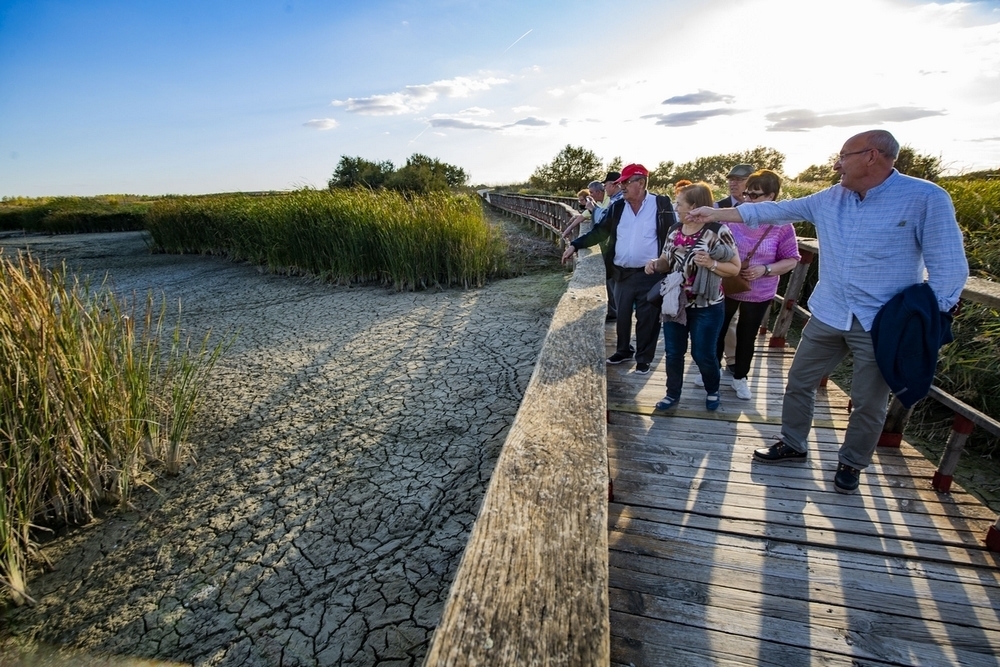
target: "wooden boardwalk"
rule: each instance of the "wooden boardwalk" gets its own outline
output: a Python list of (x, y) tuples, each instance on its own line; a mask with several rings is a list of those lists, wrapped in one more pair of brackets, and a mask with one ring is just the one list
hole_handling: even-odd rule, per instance
[[(608, 367), (608, 453), (614, 496), (609, 508), (611, 664), (641, 667), (667, 665), (1000, 665), (1000, 555), (986, 551), (982, 541), (997, 516), (957, 485), (944, 496), (930, 488), (935, 466), (906, 442), (898, 449), (880, 448), (871, 466), (862, 472), (860, 492), (850, 496), (835, 492), (832, 481), (847, 417), (847, 397), (832, 382), (819, 393), (808, 463), (768, 464), (751, 462), (752, 449), (771, 444), (779, 432), (782, 391), (793, 351), (767, 349), (762, 336), (750, 376), (753, 401), (740, 401), (724, 379), (721, 408), (714, 414), (704, 410), (705, 391), (692, 385), (697, 369), (689, 365), (680, 407), (666, 414), (654, 413), (654, 405), (665, 393), (661, 340), (651, 375), (635, 376), (632, 363)], [(608, 354), (614, 350), (614, 327), (607, 326)]]

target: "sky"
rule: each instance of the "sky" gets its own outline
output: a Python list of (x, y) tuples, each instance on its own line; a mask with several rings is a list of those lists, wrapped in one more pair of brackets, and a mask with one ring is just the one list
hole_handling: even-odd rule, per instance
[(416, 152), (462, 167), (475, 185), (521, 183), (568, 144), (593, 150), (604, 162), (675, 163), (763, 146), (784, 152), (790, 177), (838, 152), (847, 138), (866, 129), (887, 128), (901, 144), (937, 157), (953, 172), (1000, 167), (1000, 1), (841, 0), (821, 3), (798, 0), (712, 0), (608, 3), (585, 0), (411, 0), (353, 2), (322, 0), (0, 0), (0, 197), (115, 194), (149, 195), (324, 188), (342, 155), (402, 164)]

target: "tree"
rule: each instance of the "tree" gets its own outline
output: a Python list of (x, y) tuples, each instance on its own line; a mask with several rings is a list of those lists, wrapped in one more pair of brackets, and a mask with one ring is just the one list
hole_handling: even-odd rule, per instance
[(834, 171), (833, 164), (836, 160), (838, 156), (834, 155), (826, 164), (818, 165), (812, 165), (808, 167), (796, 176), (794, 180), (802, 182), (824, 182), (834, 184), (838, 182), (840, 177), (838, 173)]
[(943, 170), (941, 158), (918, 153), (909, 144), (901, 147), (894, 167), (901, 173), (933, 182), (937, 181)]
[(651, 186), (660, 187), (671, 182), (671, 177), (675, 168), (675, 163), (672, 161), (661, 161), (658, 166), (650, 171), (649, 182)]
[(663, 183), (686, 179), (695, 182), (704, 181), (717, 186), (724, 185), (730, 169), (736, 164), (751, 164), (756, 169), (769, 169), (780, 174), (783, 170), (785, 155), (776, 149), (759, 146), (751, 150), (697, 158), (696, 160), (676, 166), (671, 162), (661, 162), (656, 171), (657, 181)]
[(407, 159), (406, 164), (390, 176), (386, 183), (386, 187), (406, 192), (424, 193), (439, 190), (443, 190), (464, 185), (468, 178), (464, 170), (456, 166), (448, 164), (421, 154), (416, 153)]
[(375, 189), (383, 187), (390, 176), (395, 170), (392, 161), (372, 162), (360, 157), (354, 157), (342, 156), (331, 178), (328, 182), (328, 186), (331, 190), (340, 187), (351, 187), (360, 186)]
[(530, 184), (536, 188), (553, 192), (575, 192), (584, 187), (591, 181), (600, 179), (605, 175), (601, 173), (602, 162), (593, 151), (567, 144), (555, 157), (550, 163), (538, 166), (530, 178)]
[(331, 189), (342, 187), (366, 187), (371, 189), (388, 188), (409, 192), (428, 192), (434, 190), (443, 190), (463, 186), (468, 179), (467, 173), (461, 168), (421, 154), (415, 154), (408, 158), (404, 166), (397, 170), (391, 161), (372, 162), (359, 157), (343, 156), (327, 186)]

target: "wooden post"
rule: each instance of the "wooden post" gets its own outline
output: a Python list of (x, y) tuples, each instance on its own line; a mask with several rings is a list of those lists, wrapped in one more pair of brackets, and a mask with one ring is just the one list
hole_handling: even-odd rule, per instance
[(968, 437), (972, 433), (974, 426), (973, 422), (960, 414), (956, 414), (953, 423), (952, 431), (944, 452), (938, 469), (933, 476), (932, 485), (935, 490), (942, 493), (949, 492), (955, 470)]
[(800, 250), (801, 258), (800, 262), (793, 270), (786, 289), (783, 306), (776, 319), (773, 334), (769, 342), (769, 347), (785, 347), (787, 333), (791, 324), (794, 310), (802, 291), (811, 264), (815, 256), (814, 252)]
[(895, 396), (893, 396), (882, 432), (878, 442), (878, 446), (887, 447), (899, 447), (901, 443), (903, 432), (907, 422), (912, 412), (912, 408), (907, 409), (903, 405)]

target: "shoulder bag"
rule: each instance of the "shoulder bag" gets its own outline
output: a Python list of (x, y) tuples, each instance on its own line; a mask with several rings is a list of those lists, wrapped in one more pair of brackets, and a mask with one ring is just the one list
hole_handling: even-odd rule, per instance
[[(722, 279), (722, 288), (725, 295), (730, 295), (745, 292), (750, 290), (751, 286), (748, 280), (744, 278), (738, 273), (737, 275), (724, 277)], [(745, 259), (741, 262), (741, 272), (749, 267), (749, 263), (760, 244), (769, 233), (773, 226), (768, 225), (766, 229)]]

